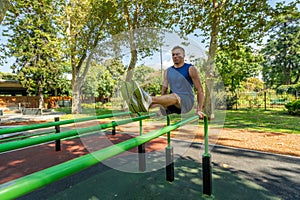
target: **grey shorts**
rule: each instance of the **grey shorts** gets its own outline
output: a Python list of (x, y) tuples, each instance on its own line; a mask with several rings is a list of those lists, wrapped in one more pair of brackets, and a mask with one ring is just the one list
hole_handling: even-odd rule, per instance
[(186, 95), (181, 95), (174, 93), (172, 94), (175, 94), (177, 98), (180, 105), (180, 108), (174, 105), (168, 106), (166, 111), (167, 111), (168, 114), (175, 113), (179, 114), (183, 113), (187, 113), (188, 112), (193, 108), (194, 104), (194, 96)]

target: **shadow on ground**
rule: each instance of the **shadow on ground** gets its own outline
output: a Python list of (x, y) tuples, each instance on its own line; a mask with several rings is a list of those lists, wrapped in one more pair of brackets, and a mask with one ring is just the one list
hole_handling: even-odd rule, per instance
[[(175, 161), (175, 181), (170, 183), (165, 180), (165, 169), (161, 169), (150, 173), (128, 173), (115, 170), (99, 164), (65, 179), (59, 181), (19, 198), (23, 200), (30, 199), (30, 200), (37, 199), (67, 199), (80, 200), (84, 199), (97, 200), (112, 200), (116, 199), (129, 200), (147, 200), (154, 199), (158, 200), (163, 199), (180, 199), (184, 200), (201, 199), (202, 193), (202, 174), (201, 163), (195, 161), (191, 159), (180, 158)], [(250, 200), (279, 199), (264, 188), (230, 172), (219, 169), (214, 169), (213, 174), (213, 194), (215, 199), (226, 200)]]

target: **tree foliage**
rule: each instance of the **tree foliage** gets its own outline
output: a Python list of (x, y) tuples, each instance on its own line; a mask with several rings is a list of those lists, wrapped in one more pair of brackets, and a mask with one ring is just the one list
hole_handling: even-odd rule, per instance
[(117, 84), (121, 81), (123, 76), (125, 72), (125, 67), (120, 60), (112, 59), (111, 60), (107, 60), (104, 64), (104, 72), (100, 74), (100, 78), (97, 84), (98, 88), (99, 97), (103, 96), (108, 98), (112, 97), (112, 96), (115, 91)]
[(223, 45), (223, 50), (219, 50), (216, 57), (216, 66), (222, 77), (223, 83), (224, 81), (224, 86), (228, 88), (230, 92), (234, 95), (236, 90), (240, 86), (242, 82), (247, 80), (248, 78), (256, 76), (261, 68), (260, 63), (262, 59), (261, 55), (253, 52), (251, 48), (241, 45), (237, 45), (234, 51), (232, 45), (226, 49)]
[(285, 85), (294, 84), (298, 83), (300, 79), (300, 28), (299, 24), (300, 20), (300, 16), (299, 12), (296, 7), (287, 6), (283, 7), (280, 3), (276, 8), (284, 10), (274, 18), (272, 30), (270, 37), (264, 47), (261, 51), (264, 57), (264, 62), (262, 62), (263, 68), (262, 72), (264, 80), (269, 87), (273, 87), (275, 88), (281, 85)]
[(93, 54), (99, 42), (100, 41), (107, 37), (110, 26), (111, 20), (115, 20), (118, 15), (116, 11), (116, 1), (96, 0), (73, 0), (62, 3), (61, 7), (60, 20), (59, 26), (62, 27), (62, 36), (65, 42), (64, 47), (65, 54), (68, 59), (71, 66), (72, 72), (72, 114), (81, 113), (82, 109), (80, 95), (81, 89), (85, 81), (86, 75), (89, 70), (89, 66), (93, 56)]
[(90, 69), (87, 74), (86, 79), (82, 87), (82, 92), (80, 93), (86, 97), (93, 97), (108, 98), (112, 97), (113, 94), (118, 82), (120, 81), (125, 71), (125, 66), (118, 60), (110, 59), (112, 60), (107, 60), (105, 63), (101, 64), (94, 62), (91, 63)]
[(266, 0), (261, 1), (257, 0), (245, 1), (241, 0), (229, 1), (220, 1), (212, 0), (214, 1), (198, 0), (182, 0), (177, 3), (174, 10), (174, 14), (177, 14), (173, 21), (178, 22), (178, 27), (186, 34), (192, 33), (197, 30), (201, 30), (200, 34), (209, 45), (208, 54), (208, 58), (206, 63), (205, 78), (205, 112), (213, 117), (213, 103), (210, 98), (214, 87), (215, 73), (215, 59), (218, 49), (222, 50), (224, 48), (236, 48), (236, 44), (241, 45), (246, 45), (250, 43), (259, 41), (268, 27), (268, 17), (271, 9)]
[(113, 35), (123, 33), (124, 38), (122, 43), (129, 47), (130, 53), (130, 62), (127, 71), (126, 80), (128, 81), (132, 79), (135, 68), (138, 60), (152, 54), (153, 52), (158, 50), (161, 42), (160, 33), (160, 29), (165, 29), (171, 25), (172, 14), (169, 9), (172, 9), (172, 3), (167, 1), (155, 0), (148, 1), (132, 0), (127, 0), (123, 1), (118, 1), (118, 13), (120, 17), (112, 24), (113, 28), (111, 34)]
[(0, 79), (9, 80), (17, 80), (17, 75), (10, 73), (6, 73), (0, 72)]
[(249, 78), (245, 81), (243, 81), (241, 85), (242, 85), (242, 90), (248, 92), (259, 92), (263, 90), (264, 88), (264, 82), (258, 79), (259, 78), (251, 77), (253, 78)]
[(160, 94), (161, 94), (161, 90), (162, 84), (161, 86), (162, 80), (162, 75), (160, 70), (156, 70), (150, 67), (143, 65), (136, 67), (133, 79), (143, 84), (141, 84), (141, 85), (145, 91), (154, 96)]
[[(73, 95), (72, 108), (72, 113), (81, 113), (81, 107), (80, 97), (83, 88), (91, 93), (100, 94), (100, 90), (94, 90), (83, 85), (87, 80), (88, 85), (98, 78), (108, 80), (106, 86), (102, 85), (103, 89), (113, 87), (108, 83), (114, 83), (111, 71), (103, 70), (103, 77), (91, 77), (87, 79), (87, 75), (98, 51), (105, 52), (105, 48), (99, 49), (99, 43), (109, 37), (124, 32), (128, 32), (126, 46), (130, 48), (131, 59), (127, 70), (132, 70), (136, 65), (138, 59), (150, 54), (155, 51), (160, 42), (159, 37), (146, 37), (134, 30), (144, 28), (173, 28), (185, 35), (201, 30), (200, 34), (209, 46), (205, 72), (206, 99), (207, 115), (211, 114), (210, 91), (214, 88), (215, 72), (215, 64), (223, 73), (226, 84), (231, 86), (232, 91), (238, 86), (240, 81), (255, 74), (259, 57), (249, 50), (248, 45), (259, 41), (270, 26), (269, 22), (276, 16), (280, 16), (277, 21), (283, 21), (287, 19), (281, 14), (288, 10), (293, 10), (294, 4), (285, 9), (281, 8), (271, 9), (266, 0), (235, 1), (181, 0), (173, 2), (157, 0), (144, 1), (92, 0), (72, 0), (68, 1), (58, 0), (54, 1), (38, 0), (28, 1), (12, 0), (10, 10), (5, 19), (6, 25), (11, 31), (5, 32), (10, 38), (7, 48), (6, 56), (15, 56), (17, 60), (13, 67), (18, 71), (22, 83), (34, 91), (46, 92), (51, 86), (56, 87), (57, 77), (62, 74), (60, 70), (65, 70), (70, 67), (72, 74), (72, 91)], [(298, 32), (287, 29), (285, 39)], [(291, 82), (298, 80), (297, 75), (291, 75)], [(144, 49), (137, 49), (138, 42), (143, 43)], [(273, 20), (271, 24), (275, 28), (279, 23)], [(286, 45), (287, 40), (283, 40), (281, 45)], [(291, 16), (296, 16), (297, 12), (293, 12)], [(288, 64), (294, 68), (294, 64)], [(291, 49), (286, 49), (291, 53)]]
[(16, 72), (21, 83), (27, 90), (30, 93), (35, 94), (39, 94), (40, 98), (40, 103), (39, 107), (43, 108), (43, 94), (56, 89), (57, 83), (61, 79), (63, 61), (60, 50), (61, 41), (58, 36), (58, 30), (55, 24), (57, 11), (56, 8), (56, 4), (50, 1), (42, 0), (24, 1), (16, 0), (14, 1), (10, 1), (10, 5), (4, 23), (3, 23), (6, 28), (4, 31), (4, 35), (9, 37), (8, 43), (4, 47), (6, 57), (15, 57), (16, 61), (11, 68)]

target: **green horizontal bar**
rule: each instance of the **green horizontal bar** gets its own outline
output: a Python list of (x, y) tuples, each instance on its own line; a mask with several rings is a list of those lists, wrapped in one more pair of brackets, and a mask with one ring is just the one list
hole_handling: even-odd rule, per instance
[(31, 134), (19, 136), (16, 136), (4, 139), (1, 139), (0, 142), (3, 143), (5, 142), (18, 140), (32, 137), (39, 136), (47, 134), (55, 133), (55, 130), (52, 131), (44, 132), (41, 133)]
[(195, 120), (200, 118), (198, 116), (194, 116), (182, 121), (178, 122), (174, 124), (149, 133), (141, 136), (139, 136), (117, 144), (80, 157), (60, 164), (34, 173), (12, 181), (5, 183), (0, 186), (0, 199), (14, 199), (44, 186), (85, 169), (105, 160), (126, 151), (145, 143), (162, 135), (170, 131), (174, 130), (188, 122)]
[(109, 118), (117, 116), (121, 116), (126, 115), (131, 113), (129, 112), (119, 112), (121, 113), (107, 114), (98, 116), (94, 116), (82, 118), (66, 120), (54, 122), (48, 122), (46, 123), (29, 125), (16, 127), (10, 128), (0, 129), (0, 135), (5, 134), (11, 133), (24, 131), (37, 129), (51, 127), (51, 126), (55, 126), (69, 124), (74, 123), (87, 121), (99, 119)]
[(145, 119), (146, 119), (157, 114), (150, 114), (148, 115), (142, 116), (123, 120), (104, 124), (100, 124), (100, 125), (83, 128), (68, 131), (62, 132), (58, 134), (51, 134), (37, 137), (33, 138), (30, 138), (22, 140), (14, 141), (1, 144), (0, 145), (0, 153), (8, 151), (26, 147), (51, 141), (52, 141), (65, 138), (74, 136), (89, 132), (97, 131), (103, 129), (109, 128), (111, 127), (125, 124)]

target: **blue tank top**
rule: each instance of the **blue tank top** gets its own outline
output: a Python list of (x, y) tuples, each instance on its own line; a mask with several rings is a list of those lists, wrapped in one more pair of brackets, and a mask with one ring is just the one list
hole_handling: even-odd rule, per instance
[(167, 79), (170, 86), (171, 93), (183, 94), (191, 94), (193, 95), (192, 89), (193, 85), (193, 82), (190, 76), (189, 75), (189, 67), (193, 65), (185, 63), (184, 64), (182, 67), (178, 68), (176, 68), (173, 66), (167, 69)]
[(192, 88), (193, 88), (193, 82), (190, 76), (189, 75), (189, 68), (193, 65), (185, 63), (182, 67), (178, 68), (176, 68), (173, 66), (167, 69), (167, 77), (168, 83), (170, 87), (170, 93), (175, 93), (180, 96), (181, 100), (181, 112), (184, 113), (189, 112), (192, 108), (194, 104), (194, 96)]

